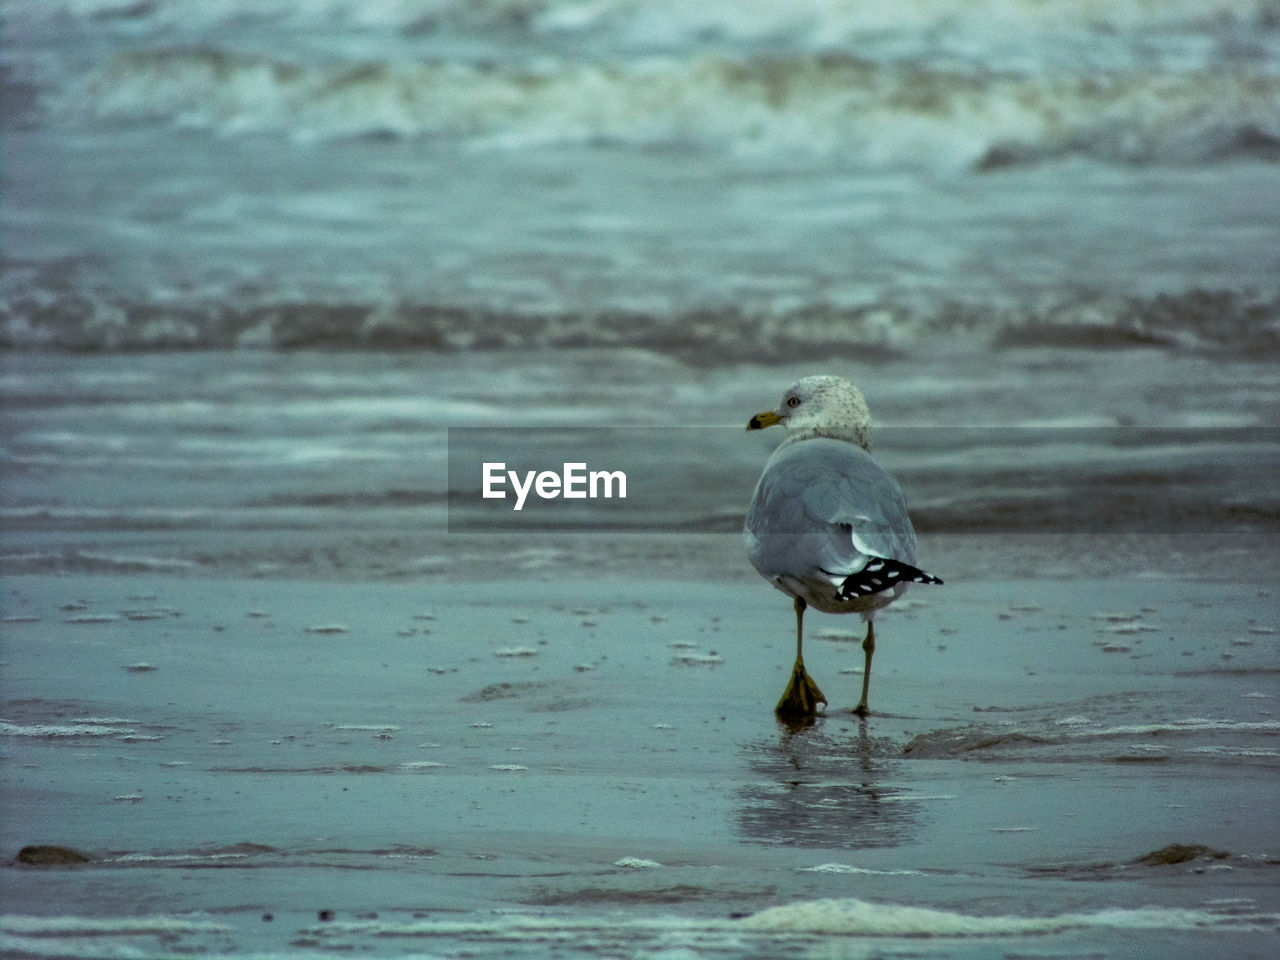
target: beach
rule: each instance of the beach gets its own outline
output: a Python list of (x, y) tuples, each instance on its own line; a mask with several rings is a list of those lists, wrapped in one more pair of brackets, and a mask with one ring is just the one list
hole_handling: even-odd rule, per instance
[[(787, 728), (772, 713), (795, 655), (792, 604), (750, 569), (736, 525), (775, 438), (743, 427), (797, 368), (731, 367), (709, 373), (655, 354), (256, 353), (5, 356), (6, 523), (3, 538), (3, 950), (10, 956), (166, 956), (193, 951), (252, 957), (431, 956), (1198, 956), (1229, 942), (1234, 956), (1268, 956), (1279, 923), (1272, 795), (1277, 761), (1274, 440), (1256, 425), (1274, 405), (1274, 371), (1264, 362), (1177, 357), (1150, 348), (1100, 353), (1007, 349), (929, 363), (918, 356), (859, 367), (859, 379), (882, 414), (876, 455), (902, 480), (921, 532), (920, 559), (945, 585), (917, 586), (880, 616), (869, 718), (853, 717), (863, 659), (858, 618), (809, 615), (805, 661), (832, 703), (811, 727)], [(571, 447), (595, 464), (630, 469), (628, 500), (480, 502), (476, 455), (522, 466), (557, 466)], [(1048, 368), (1065, 421), (1039, 413), (1026, 371)], [(1138, 381), (1150, 405), (1142, 426), (1120, 425)], [(993, 407), (1012, 395), (1023, 409), (997, 427)], [(556, 389), (583, 383), (590, 403)]]
[[(568, 352), (512, 363), (509, 354), (287, 353), (6, 356), (7, 519), (3, 549), (4, 951), (13, 956), (165, 956), (194, 950), (242, 956), (805, 956), (1200, 956), (1228, 941), (1237, 956), (1266, 956), (1279, 922), (1271, 790), (1277, 765), (1275, 535), (1268, 522), (1275, 448), (1207, 382), (1139, 427), (1099, 427), (1145, 376), (1147, 397), (1204, 360), (1141, 349), (1090, 356), (1013, 349), (949, 360), (951, 410), (924, 412), (916, 358), (864, 367), (861, 382), (885, 415), (877, 449), (915, 503), (922, 561), (945, 585), (915, 587), (880, 616), (869, 718), (853, 717), (863, 662), (859, 619), (810, 613), (805, 662), (832, 702), (812, 726), (784, 726), (772, 714), (795, 655), (792, 604), (750, 569), (736, 524), (774, 438), (742, 428), (791, 370), (743, 367), (708, 373), (655, 356)], [(625, 500), (481, 504), (474, 452), (520, 464), (558, 462), (562, 447), (633, 471)], [(1026, 393), (1022, 419), (995, 428), (986, 405), (1041, 367), (1065, 368), (1054, 402), (1072, 410), (1070, 424), (1043, 423)], [(1267, 364), (1214, 364), (1233, 392), (1274, 404)], [(546, 385), (582, 382), (586, 369), (611, 370), (587, 406), (551, 398)], [(81, 863), (24, 863), (39, 845), (74, 851)], [(661, 448), (663, 470), (636, 471)]]
[[(12, 958), (236, 957), (1037, 958), (1271, 957), (1280, 925), (1276, 807), (1280, 425), (1280, 21), (1270, 0), (898, 2), (328, 0), (324, 3), (10, 0), (0, 12), (0, 955)], [(773, 714), (795, 656), (792, 602), (753, 571), (740, 536), (745, 509), (782, 431), (744, 429), (802, 376), (847, 376), (866, 394), (876, 459), (902, 486), (930, 576), (880, 614), (868, 717), (852, 715), (862, 684), (861, 620), (809, 612), (804, 662), (831, 702), (813, 724), (783, 725)]]
[(858, 637), (838, 617), (813, 618), (806, 660), (834, 702), (813, 726), (789, 731), (771, 715), (792, 654), (786, 599), (758, 586), (605, 579), (562, 584), (530, 578), (444, 586), (60, 576), (6, 580), (6, 794), (5, 849), (56, 842), (92, 857), (79, 866), (12, 866), (5, 871), (6, 950), (14, 955), (121, 955), (134, 949), (304, 956), (351, 948), (363, 955), (725, 955), (1058, 955), (1193, 956), (1230, 942), (1233, 956), (1266, 956), (1278, 919), (1270, 794), (1276, 766), (1273, 593), (1261, 584), (988, 581), (915, 591), (882, 619), (870, 719), (849, 715), (862, 668)]

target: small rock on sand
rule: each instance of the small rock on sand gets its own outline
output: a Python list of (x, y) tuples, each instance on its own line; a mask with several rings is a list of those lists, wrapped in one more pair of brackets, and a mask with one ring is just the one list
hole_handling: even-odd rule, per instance
[(53, 865), (87, 863), (92, 859), (87, 855), (72, 848), (55, 845), (30, 845), (22, 848), (15, 859), (19, 863), (35, 865)]

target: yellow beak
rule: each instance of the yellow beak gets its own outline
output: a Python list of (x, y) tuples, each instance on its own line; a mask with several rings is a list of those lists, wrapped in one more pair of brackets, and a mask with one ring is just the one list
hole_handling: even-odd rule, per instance
[(778, 414), (773, 411), (764, 411), (752, 417), (749, 421), (747, 426), (747, 430), (752, 430), (761, 429), (781, 423), (783, 419)]

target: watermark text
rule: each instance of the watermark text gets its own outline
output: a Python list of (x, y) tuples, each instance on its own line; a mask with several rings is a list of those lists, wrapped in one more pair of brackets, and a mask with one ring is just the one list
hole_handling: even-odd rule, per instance
[(516, 470), (507, 470), (505, 462), (483, 462), (482, 467), (482, 497), (486, 499), (506, 499), (508, 481), (515, 496), (514, 511), (521, 511), (531, 491), (541, 499), (613, 499), (627, 499), (627, 480), (625, 472), (618, 470), (587, 470), (586, 462), (563, 462), (561, 473), (550, 470), (526, 471), (522, 477)]

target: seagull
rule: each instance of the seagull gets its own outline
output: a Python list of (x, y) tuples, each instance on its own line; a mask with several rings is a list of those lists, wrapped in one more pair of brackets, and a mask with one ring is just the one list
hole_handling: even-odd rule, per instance
[(805, 670), (802, 653), (804, 611), (810, 606), (827, 613), (859, 613), (868, 626), (862, 646), (865, 656), (861, 699), (852, 712), (865, 717), (875, 642), (874, 614), (904, 594), (911, 583), (942, 584), (916, 565), (916, 538), (900, 486), (871, 456), (870, 414), (861, 391), (847, 379), (833, 376), (808, 376), (789, 387), (776, 410), (762, 412), (749, 419), (748, 431), (783, 424), (787, 435), (768, 460), (756, 486), (743, 527), (748, 559), (763, 578), (794, 599), (796, 622), (796, 656), (791, 679), (774, 712), (784, 721), (809, 720), (827, 700)]

